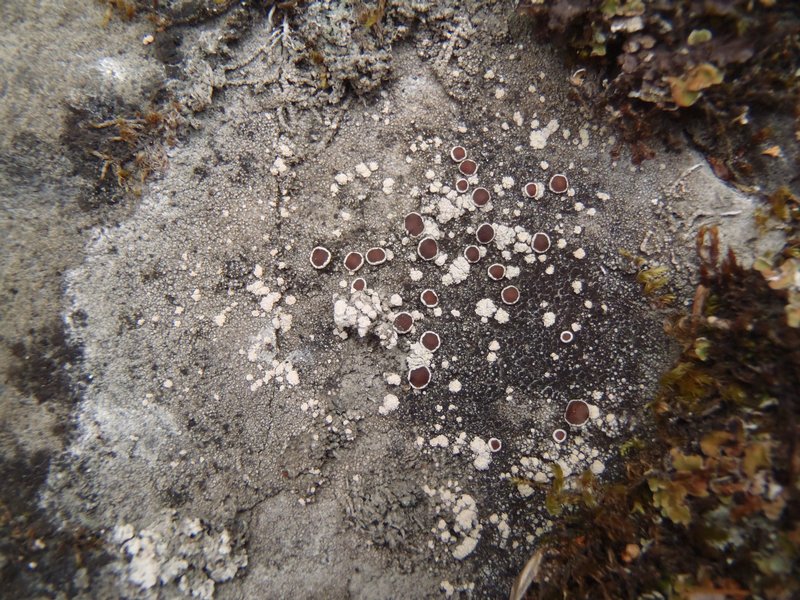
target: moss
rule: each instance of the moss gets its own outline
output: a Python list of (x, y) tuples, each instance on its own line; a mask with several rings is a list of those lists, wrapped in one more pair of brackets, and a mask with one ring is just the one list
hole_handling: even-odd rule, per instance
[[(587, 85), (576, 85), (575, 94), (615, 120), (622, 141), (629, 145), (635, 163), (654, 157), (659, 138), (669, 148), (684, 145), (676, 128), (685, 129), (699, 148), (705, 151), (717, 176), (750, 187), (761, 184), (759, 175), (768, 176), (784, 150), (792, 144), (800, 124), (795, 100), (800, 92), (800, 79), (795, 76), (800, 65), (800, 14), (796, 3), (742, 0), (699, 0), (647, 2), (614, 0), (520, 0), (517, 8), (567, 49), (569, 60), (591, 67), (586, 76)], [(782, 136), (771, 127), (780, 123), (787, 131), (793, 122), (793, 130)], [(793, 149), (784, 160), (798, 160)]]
[(162, 102), (154, 102), (147, 110), (138, 110), (116, 103), (91, 103), (85, 106), (72, 107), (65, 120), (61, 138), (63, 143), (69, 150), (75, 173), (95, 182), (93, 193), (82, 201), (82, 209), (88, 210), (120, 202), (126, 194), (139, 195), (142, 186), (150, 175), (161, 170), (166, 164), (165, 147), (175, 144), (182, 121), (181, 108), (177, 103), (166, 100)]
[[(691, 312), (677, 320), (671, 330), (685, 348), (681, 358), (663, 378), (661, 391), (652, 404), (656, 438), (646, 445), (633, 440), (621, 449), (626, 464), (621, 480), (604, 484), (575, 482), (581, 493), (570, 494), (574, 510), (557, 522), (538, 554), (539, 564), (533, 576), (527, 572), (528, 596), (533, 598), (570, 597), (621, 598), (652, 594), (683, 598), (703, 593), (729, 597), (793, 598), (800, 594), (800, 566), (797, 542), (800, 538), (800, 485), (796, 476), (800, 462), (800, 406), (795, 399), (800, 380), (800, 330), (787, 326), (786, 293), (773, 287), (758, 270), (741, 268), (731, 252), (721, 258), (716, 230), (706, 228), (697, 239), (701, 262), (699, 290)], [(566, 483), (557, 476), (548, 498), (564, 500)], [(713, 315), (705, 310), (713, 297)]]

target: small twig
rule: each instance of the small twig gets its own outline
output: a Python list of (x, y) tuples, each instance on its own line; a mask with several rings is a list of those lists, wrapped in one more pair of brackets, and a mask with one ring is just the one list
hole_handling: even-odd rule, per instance
[[(703, 163), (698, 163), (684, 170), (678, 178), (673, 183), (671, 187), (672, 191), (675, 192), (679, 185), (682, 186), (685, 179), (692, 173), (698, 169), (703, 166)], [(685, 191), (685, 188), (681, 187), (681, 192)]]

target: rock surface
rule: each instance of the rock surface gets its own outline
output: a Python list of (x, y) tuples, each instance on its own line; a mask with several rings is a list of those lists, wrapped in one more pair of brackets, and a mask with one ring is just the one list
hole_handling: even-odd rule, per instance
[[(636, 432), (645, 403), (674, 354), (661, 330), (664, 315), (648, 304), (620, 247), (669, 269), (679, 304), (690, 300), (695, 233), (704, 224), (717, 223), (741, 257), (754, 257), (753, 201), (718, 181), (700, 156), (688, 150), (633, 166), (626, 156), (612, 161), (613, 132), (573, 101), (568, 70), (502, 3), (399, 2), (375, 26), (348, 3), (318, 2), (295, 12), (233, 10), (209, 17), (202, 2), (169, 7), (205, 17), (159, 34), (146, 18), (105, 20), (102, 3), (6, 2), (1, 20), (13, 24), (0, 51), (4, 69), (0, 155), (3, 250), (1, 391), (3, 473), (38, 465), (39, 480), (22, 500), (3, 493), (10, 513), (32, 513), (55, 540), (81, 528), (98, 539), (89, 568), (56, 568), (47, 556), (54, 544), (31, 550), (26, 565), (6, 556), (3, 567), (23, 593), (59, 590), (73, 596), (415, 598), (460, 594), (502, 596), (551, 520), (542, 503), (554, 462), (569, 473), (613, 474), (620, 444)], [(153, 172), (134, 190), (113, 186), (114, 164), (94, 147), (107, 119), (175, 107), (176, 139), (168, 140), (163, 128), (139, 149)], [(480, 210), (453, 188), (459, 171), (449, 152), (458, 143), (479, 166), (469, 183), (491, 190), (491, 202)], [(420, 212), (441, 250), (437, 260), (422, 262), (402, 223), (409, 211)], [(360, 269), (368, 289), (354, 293), (342, 260), (348, 251), (385, 248), (388, 262)], [(493, 224), (496, 236), (474, 266), (459, 258), (482, 222)], [(527, 199), (521, 189), (529, 181), (547, 182), (555, 172), (569, 177), (569, 192)], [(581, 428), (567, 426), (563, 411), (574, 398), (589, 403), (590, 420)], [(424, 365), (432, 372), (430, 385), (417, 392), (406, 382), (409, 369)], [(309, 265), (310, 251), (319, 244), (331, 250), (334, 260), (322, 271)], [(403, 309), (415, 316), (411, 334), (396, 334), (390, 320)], [(440, 334), (442, 345), (434, 353), (416, 343), (426, 329)], [(531, 235), (542, 231), (553, 241), (544, 255), (530, 250)], [(485, 270), (493, 261), (506, 265), (506, 281), (491, 282)], [(438, 291), (439, 306), (425, 309), (418, 297), (425, 287)], [(504, 305), (499, 291), (509, 284), (520, 290), (519, 303)], [(552, 441), (556, 428), (568, 430), (565, 443)]]

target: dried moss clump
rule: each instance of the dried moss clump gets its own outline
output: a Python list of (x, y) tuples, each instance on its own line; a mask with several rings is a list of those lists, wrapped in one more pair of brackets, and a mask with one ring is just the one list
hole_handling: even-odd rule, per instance
[(166, 164), (166, 148), (175, 144), (183, 119), (180, 106), (175, 101), (167, 101), (146, 111), (138, 111), (123, 107), (97, 104), (87, 107), (71, 107), (62, 135), (62, 141), (69, 150), (76, 172), (95, 182), (95, 188), (89, 199), (83, 201), (82, 206), (88, 209), (119, 202), (125, 193), (139, 194), (143, 184), (152, 173), (160, 171)]
[[(800, 596), (800, 404), (796, 401), (800, 382), (800, 330), (787, 322), (787, 292), (775, 288), (757, 271), (740, 267), (732, 253), (720, 259), (715, 229), (702, 230), (697, 244), (703, 266), (692, 313), (676, 321), (670, 330), (685, 347), (677, 365), (663, 377), (661, 392), (652, 405), (657, 434), (651, 442), (637, 440), (623, 448), (625, 473), (620, 482), (601, 485), (586, 476), (574, 484), (568, 503), (576, 508), (562, 517), (517, 581), (516, 597), (546, 598), (581, 597), (591, 598), (666, 597), (764, 598), (786, 599)], [(559, 499), (564, 502), (564, 482), (557, 479)]]

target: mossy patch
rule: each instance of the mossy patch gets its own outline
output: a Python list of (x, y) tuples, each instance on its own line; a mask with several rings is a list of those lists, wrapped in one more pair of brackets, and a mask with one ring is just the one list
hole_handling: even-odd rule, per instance
[[(796, 75), (800, 66), (800, 16), (794, 3), (765, 1), (651, 2), (608, 0), (578, 3), (571, 0), (523, 0), (517, 4), (520, 13), (533, 17), (540, 27), (548, 29), (552, 39), (568, 47), (570, 60), (596, 69), (583, 75), (575, 90), (587, 102), (611, 113), (636, 162), (654, 157), (659, 138), (669, 147), (683, 143), (676, 136), (676, 126), (687, 131), (695, 144), (707, 154), (718, 177), (751, 187), (762, 184), (758, 176), (769, 176), (778, 164), (797, 167), (796, 137), (800, 127), (795, 99), (800, 91), (800, 80)], [(780, 123), (780, 132), (770, 126)]]
[[(573, 509), (564, 514), (518, 580), (517, 590), (536, 598), (577, 597), (617, 598), (661, 594), (653, 597), (696, 597), (700, 593), (726, 597), (792, 598), (800, 592), (800, 570), (797, 550), (800, 539), (800, 488), (797, 477), (800, 454), (796, 391), (800, 385), (800, 330), (787, 322), (786, 293), (773, 287), (758, 271), (741, 267), (731, 252), (721, 258), (715, 229), (701, 230), (698, 245), (701, 260), (700, 281), (692, 312), (675, 321), (670, 330), (685, 348), (675, 367), (663, 377), (661, 392), (651, 405), (657, 429), (653, 441), (632, 443), (620, 449), (625, 459), (625, 474), (619, 481), (600, 485), (573, 482)], [(551, 495), (562, 494), (565, 483), (557, 478)]]

